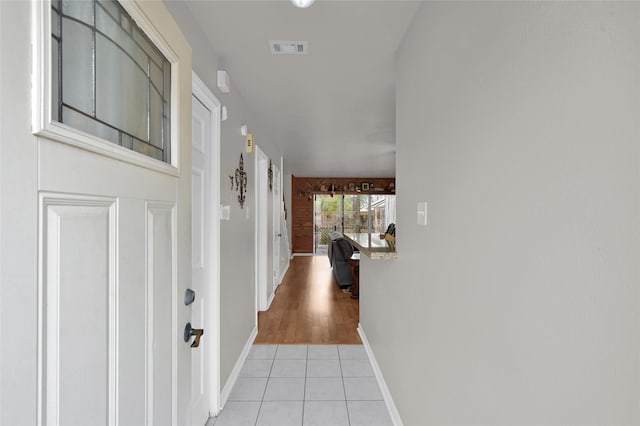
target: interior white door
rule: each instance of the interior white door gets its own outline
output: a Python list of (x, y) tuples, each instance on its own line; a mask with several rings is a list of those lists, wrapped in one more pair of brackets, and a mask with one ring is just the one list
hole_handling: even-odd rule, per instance
[(272, 217), (273, 225), (273, 259), (273, 287), (274, 291), (277, 286), (280, 282), (280, 247), (282, 234), (281, 229), (282, 201), (280, 178), (281, 178), (280, 169), (273, 163), (272, 168), (273, 175), (272, 179), (273, 213)]
[(255, 149), (256, 178), (255, 176), (256, 200), (256, 259), (255, 263), (256, 279), (257, 311), (264, 311), (268, 309), (269, 292), (268, 288), (269, 284), (268, 259), (268, 210), (268, 187), (267, 182), (268, 164), (268, 158), (258, 145)]
[(218, 255), (215, 210), (218, 204), (214, 199), (217, 189), (213, 171), (217, 153), (215, 148), (217, 145), (215, 129), (219, 123), (212, 117), (218, 117), (217, 110), (213, 111), (203, 103), (206, 99), (200, 100), (195, 91), (192, 97), (192, 289), (195, 293), (195, 299), (192, 305), (192, 327), (205, 329), (198, 348), (192, 348), (192, 387), (191, 391), (192, 411), (192, 426), (204, 426), (209, 416), (217, 414), (217, 384), (216, 380), (217, 350), (217, 336), (215, 316), (218, 311), (216, 293), (218, 268), (216, 260)]

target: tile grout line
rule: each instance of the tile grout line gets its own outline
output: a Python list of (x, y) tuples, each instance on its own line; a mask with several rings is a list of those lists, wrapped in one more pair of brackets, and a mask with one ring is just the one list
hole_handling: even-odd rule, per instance
[(260, 401), (260, 405), (258, 411), (254, 425), (255, 426), (257, 426), (260, 415), (264, 400), (271, 376), (271, 374), (279, 345), (276, 345), (276, 350), (274, 353), (273, 358), (271, 361), (271, 366), (269, 370), (267, 378), (267, 382), (265, 385), (265, 389), (264, 389), (262, 397)]
[(304, 419), (306, 400), (306, 388), (307, 380), (308, 362), (309, 350), (309, 346), (307, 345), (306, 347), (305, 364), (304, 386), (303, 392), (302, 409), (302, 413), (301, 426), (304, 426)]
[(349, 424), (349, 426), (351, 426), (350, 412), (349, 411), (347, 398), (346, 391), (346, 387), (344, 383), (344, 375), (342, 367), (342, 360), (340, 350), (340, 345), (337, 345), (338, 358), (342, 382), (343, 384), (343, 389), (345, 396), (345, 406), (347, 414), (347, 420)]

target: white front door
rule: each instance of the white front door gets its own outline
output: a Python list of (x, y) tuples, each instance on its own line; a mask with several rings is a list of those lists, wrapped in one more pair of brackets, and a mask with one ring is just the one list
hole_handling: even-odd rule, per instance
[(173, 310), (176, 298), (176, 258), (177, 178), (58, 143), (40, 139), (39, 144), (40, 163), (39, 170), (41, 281), (40, 289), (42, 342), (41, 353), (45, 424), (137, 424), (170, 425), (176, 408), (173, 396), (177, 338)]
[[(2, 97), (2, 198), (0, 219), (2, 239), (0, 270), (3, 276), (0, 299), (1, 330), (0, 423), (4, 425), (184, 425), (190, 380), (183, 370), (190, 371), (189, 351), (181, 338), (187, 311), (181, 297), (190, 279), (190, 137), (190, 49), (163, 4), (154, 2), (126, 3), (149, 24), (162, 29), (163, 39), (173, 51), (172, 116), (172, 151), (174, 167), (99, 140), (79, 135), (84, 142), (63, 137), (64, 143), (30, 134), (31, 110), (47, 109), (48, 84), (39, 79), (51, 55), (41, 54), (52, 39), (47, 20), (31, 22), (31, 18), (50, 12), (47, 2), (0, 2), (1, 17)], [(44, 86), (42, 93), (30, 93), (31, 84)], [(29, 35), (44, 29), (44, 35), (34, 40)], [(5, 116), (8, 104), (12, 106), (11, 116)], [(39, 75), (30, 82), (31, 73)], [(11, 69), (11, 80), (5, 75)]]
[(204, 333), (199, 346), (192, 349), (192, 381), (191, 394), (193, 426), (203, 426), (210, 415), (215, 416), (218, 410), (219, 381), (218, 377), (219, 363), (219, 341), (217, 328), (219, 313), (219, 289), (218, 285), (219, 269), (219, 228), (217, 211), (219, 203), (218, 167), (219, 159), (219, 103), (194, 73), (192, 105), (192, 289), (195, 293), (195, 299), (191, 305), (192, 313), (191, 323), (194, 328), (204, 328)]

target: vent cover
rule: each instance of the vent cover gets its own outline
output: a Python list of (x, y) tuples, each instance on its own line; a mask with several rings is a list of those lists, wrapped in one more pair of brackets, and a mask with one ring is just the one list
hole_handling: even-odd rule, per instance
[(293, 41), (271, 40), (270, 43), (271, 54), (279, 54), (298, 55), (302, 54), (304, 55), (308, 53), (308, 46), (306, 41)]

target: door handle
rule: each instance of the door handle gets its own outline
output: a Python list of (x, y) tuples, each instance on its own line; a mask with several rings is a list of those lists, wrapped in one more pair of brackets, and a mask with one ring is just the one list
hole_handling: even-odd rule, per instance
[(278, 234), (275, 236), (280, 237), (282, 236), (282, 234)]
[(204, 329), (198, 329), (192, 328), (191, 324), (190, 322), (186, 324), (184, 331), (184, 341), (187, 342), (190, 340), (191, 336), (195, 336), (194, 342), (190, 345), (193, 349), (199, 347), (200, 339), (204, 333)]

